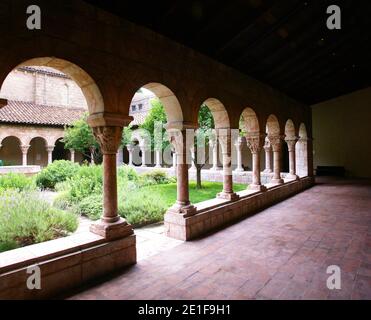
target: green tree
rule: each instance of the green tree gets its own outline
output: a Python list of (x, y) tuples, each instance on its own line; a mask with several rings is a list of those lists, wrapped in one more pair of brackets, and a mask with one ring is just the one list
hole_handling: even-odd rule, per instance
[(63, 141), (65, 145), (65, 149), (73, 149), (81, 153), (88, 158), (91, 158), (91, 151), (93, 154), (94, 158), (96, 162), (100, 162), (102, 156), (100, 151), (99, 146), (93, 134), (92, 128), (88, 125), (87, 120), (88, 115), (86, 112), (82, 117), (82, 118), (76, 121), (70, 126), (65, 128), (64, 138)]
[[(213, 139), (213, 130), (215, 127), (214, 119), (212, 114), (210, 110), (206, 104), (203, 104), (200, 108), (198, 118), (199, 129), (196, 131), (194, 147), (194, 157), (192, 160), (196, 168), (196, 189), (202, 189), (201, 174), (202, 169), (208, 161), (209, 157), (208, 152), (206, 155), (206, 150), (208, 150), (210, 139)], [(201, 164), (196, 160), (203, 156), (204, 154), (206, 159), (202, 159)]]
[(158, 98), (155, 98), (150, 100), (152, 107), (145, 119), (144, 123), (139, 127), (142, 129), (147, 131), (151, 136), (151, 150), (160, 149), (164, 150), (169, 144), (167, 136), (166, 130), (162, 125), (161, 131), (161, 137), (155, 134), (158, 133), (155, 129), (156, 123), (161, 123), (163, 125), (167, 123), (167, 118), (165, 110), (161, 102)]

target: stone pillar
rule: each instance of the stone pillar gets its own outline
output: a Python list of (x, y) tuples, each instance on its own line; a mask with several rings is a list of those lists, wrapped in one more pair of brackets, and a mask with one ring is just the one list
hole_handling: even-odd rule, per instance
[(93, 147), (91, 148), (90, 149), (90, 155), (91, 159), (90, 164), (93, 165), (95, 164), (94, 158), (94, 154), (95, 148)]
[(193, 134), (191, 138), (186, 136), (187, 130), (182, 130), (172, 129), (168, 131), (170, 138), (170, 140), (174, 147), (176, 154), (177, 162), (176, 166), (177, 178), (177, 200), (175, 204), (168, 210), (168, 213), (174, 213), (182, 215), (184, 217), (188, 217), (194, 215), (197, 211), (195, 207), (190, 203), (189, 196), (188, 166), (187, 160), (187, 156), (189, 152), (191, 144), (191, 140), (193, 143)]
[(196, 160), (197, 162), (195, 148), (193, 145), (190, 149), (191, 155), (191, 166), (190, 170), (192, 171), (196, 171), (197, 169), (195, 163)]
[(123, 165), (123, 148), (120, 146), (118, 150), (117, 157), (117, 166), (119, 166)]
[(139, 146), (142, 153), (142, 163), (141, 167), (147, 167), (147, 155), (148, 147), (144, 144), (140, 144), (140, 146)]
[(156, 151), (155, 149), (155, 159), (156, 163), (155, 167), (157, 168), (161, 168), (162, 167), (161, 162), (161, 151), (162, 151), (161, 149), (157, 149)]
[(265, 153), (265, 168), (264, 172), (267, 173), (272, 173), (272, 167), (271, 160), (272, 148), (270, 144), (269, 140), (267, 141), (266, 139), (264, 147)]
[(126, 147), (128, 151), (129, 157), (128, 164), (129, 166), (133, 166), (133, 150), (134, 148), (132, 144), (128, 144), (127, 146), (126, 144)]
[(124, 237), (133, 234), (132, 226), (127, 223), (125, 219), (121, 218), (118, 214), (117, 183), (117, 161), (116, 157), (118, 149), (122, 136), (122, 127), (114, 126), (99, 126), (97, 127), (93, 127), (93, 133), (101, 148), (103, 156), (103, 215), (100, 221), (91, 225), (90, 230), (92, 232), (102, 236), (109, 240)]
[(75, 162), (75, 150), (74, 149), (70, 149), (70, 160), (71, 162)]
[(30, 147), (30, 145), (23, 145), (19, 148), (21, 148), (22, 156), (22, 166), (26, 166), (28, 165), (27, 162), (27, 157), (28, 151)]
[(232, 201), (238, 200), (239, 196), (233, 191), (233, 184), (232, 161), (231, 152), (232, 146), (231, 133), (231, 129), (219, 129), (218, 134), (219, 141), (221, 145), (223, 158), (223, 191), (217, 195), (217, 198), (224, 199)]
[(48, 165), (49, 165), (53, 162), (52, 157), (52, 153), (54, 149), (55, 146), (47, 146), (48, 160)]
[(252, 175), (252, 183), (249, 187), (249, 189), (260, 191), (266, 191), (266, 187), (261, 184), (260, 156), (261, 150), (263, 146), (265, 137), (264, 135), (256, 134), (252, 134), (254, 135), (249, 135), (246, 137), (247, 145), (251, 151), (252, 155), (252, 164), (253, 168)]
[(239, 136), (235, 144), (236, 149), (237, 153), (237, 167), (234, 171), (238, 173), (240, 172), (244, 172), (244, 169), (242, 165), (242, 145), (243, 147), (242, 140), (243, 138)]
[(219, 170), (218, 163), (218, 138), (213, 139), (215, 140), (210, 140), (210, 145), (212, 149), (212, 153), (213, 155), (212, 157), (213, 161), (213, 165), (211, 169), (211, 170), (215, 171)]
[(285, 140), (288, 146), (289, 158), (289, 173), (286, 177), (287, 179), (298, 180), (299, 178), (296, 173), (296, 144), (298, 140), (296, 137), (287, 137)]
[(173, 163), (172, 168), (175, 172), (176, 171), (177, 163), (177, 156), (175, 148), (172, 148), (173, 156)]
[(282, 136), (278, 135), (272, 136), (268, 135), (268, 138), (273, 150), (273, 169), (274, 175), (272, 180), (271, 181), (272, 184), (283, 184), (284, 182), (282, 178), (281, 177), (281, 171), (282, 151)]

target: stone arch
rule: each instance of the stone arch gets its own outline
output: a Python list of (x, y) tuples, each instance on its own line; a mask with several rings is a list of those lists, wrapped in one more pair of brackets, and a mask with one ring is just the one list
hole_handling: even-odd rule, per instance
[(278, 135), (280, 135), (281, 131), (280, 126), (278, 119), (275, 115), (271, 114), (267, 119), (266, 124), (266, 133), (271, 136)]
[(3, 160), (5, 165), (22, 165), (22, 152), (21, 150), (22, 142), (20, 138), (14, 135), (7, 135), (9, 136), (0, 137), (0, 160)]
[(48, 162), (48, 153), (47, 149), (48, 145), (48, 142), (46, 138), (41, 136), (35, 136), (31, 138), (29, 138), (29, 146), (27, 157), (28, 165), (38, 165), (42, 167), (43, 167), (47, 166)]
[(89, 113), (91, 114), (105, 112), (103, 97), (96, 83), (90, 76), (87, 72), (77, 65), (69, 61), (60, 58), (52, 57), (40, 57), (38, 58), (33, 58), (25, 61), (15, 66), (12, 70), (18, 67), (25, 66), (51, 67), (69, 76), (73, 80), (74, 80), (81, 89), (87, 102)]
[(168, 126), (169, 127), (182, 128), (183, 124), (183, 114), (181, 106), (179, 101), (173, 91), (166, 86), (160, 83), (155, 82), (151, 82), (142, 86), (144, 88), (154, 93), (156, 97), (160, 100), (164, 107), (167, 116)]
[(286, 121), (285, 128), (285, 136), (290, 138), (294, 138), (296, 135), (296, 131), (294, 123), (291, 119), (289, 119)]
[(240, 129), (248, 134), (260, 133), (260, 127), (258, 118), (255, 111), (252, 108), (248, 107), (243, 110), (243, 111), (241, 115), (241, 127)]
[(215, 129), (229, 129), (230, 127), (230, 122), (229, 118), (228, 113), (223, 103), (219, 100), (215, 98), (208, 98), (200, 105), (197, 113), (198, 115), (199, 110), (204, 103), (207, 107), (208, 107), (212, 114), (214, 119)]

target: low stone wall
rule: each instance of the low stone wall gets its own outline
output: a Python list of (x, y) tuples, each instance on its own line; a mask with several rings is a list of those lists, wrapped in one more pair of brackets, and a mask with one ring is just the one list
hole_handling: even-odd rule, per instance
[(174, 213), (167, 213), (164, 218), (165, 224), (166, 235), (183, 241), (194, 239), (211, 231), (222, 227), (265, 208), (284, 199), (308, 188), (314, 184), (314, 178), (307, 177), (296, 181), (288, 182), (282, 185), (269, 187), (267, 191), (263, 192), (242, 191), (239, 194), (241, 198), (237, 201), (233, 202), (224, 200), (217, 199), (214, 207), (211, 202), (209, 208), (198, 208), (198, 214), (186, 218), (181, 215)]
[[(223, 182), (223, 170), (216, 170), (218, 171), (206, 169), (201, 171), (201, 178), (203, 181), (218, 182)], [(243, 172), (233, 172), (233, 182), (240, 184), (251, 184), (252, 180), (252, 171), (245, 171)], [(149, 172), (155, 170), (162, 170), (166, 172), (170, 177), (176, 176), (175, 170), (171, 168), (166, 168), (144, 167), (139, 167), (134, 166), (133, 168), (140, 173)], [(273, 177), (273, 173), (269, 173), (261, 172), (261, 180), (262, 184), (268, 184)], [(189, 171), (189, 180), (196, 180), (196, 171), (191, 169)], [(287, 175), (287, 173), (281, 173), (281, 177), (284, 179)]]
[(38, 173), (41, 171), (41, 167), (39, 166), (0, 166), (0, 175), (2, 175), (10, 173), (22, 173), (28, 175), (33, 175)]
[[(26, 247), (5, 252), (0, 254), (0, 299), (41, 299), (51, 297), (76, 287), (80, 286), (87, 281), (97, 277), (136, 263), (136, 240), (135, 235), (109, 242), (105, 241), (104, 238), (89, 232), (83, 233), (64, 238), (33, 245)], [(40, 272), (41, 286), (40, 290), (36, 289), (30, 290), (27, 286), (27, 281), (33, 275), (28, 273), (35, 266), (39, 267)]]

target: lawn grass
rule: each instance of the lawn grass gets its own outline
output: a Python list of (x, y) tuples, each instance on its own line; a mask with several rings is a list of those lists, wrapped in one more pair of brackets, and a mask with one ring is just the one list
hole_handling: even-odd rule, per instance
[[(196, 189), (196, 182), (192, 180), (189, 184), (190, 200), (193, 204), (207, 200), (212, 199), (216, 197), (217, 193), (221, 192), (223, 188), (223, 184), (218, 182), (202, 182), (202, 189)], [(177, 196), (177, 186), (176, 183), (157, 185), (145, 187), (147, 191), (157, 194), (159, 198), (165, 202), (167, 206), (171, 206), (175, 203)], [(245, 190), (247, 186), (243, 184), (234, 184), (234, 192)]]

